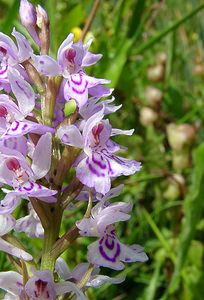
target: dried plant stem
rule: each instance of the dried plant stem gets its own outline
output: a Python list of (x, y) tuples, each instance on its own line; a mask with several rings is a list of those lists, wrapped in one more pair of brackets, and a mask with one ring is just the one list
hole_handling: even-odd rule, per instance
[(91, 26), (95, 15), (100, 3), (100, 0), (95, 0), (93, 6), (89, 15), (87, 19), (84, 27), (82, 33), (81, 38), (83, 41), (85, 37)]

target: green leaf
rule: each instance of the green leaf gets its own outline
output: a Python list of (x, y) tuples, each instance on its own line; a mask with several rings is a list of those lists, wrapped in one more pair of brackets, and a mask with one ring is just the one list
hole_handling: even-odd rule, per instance
[(120, 43), (120, 47), (118, 47), (118, 51), (116, 51), (116, 55), (114, 59), (111, 64), (111, 68), (108, 68), (104, 75), (104, 77), (110, 79), (111, 81), (111, 86), (114, 87), (115, 87), (120, 77), (122, 71), (127, 59), (128, 52), (132, 44), (132, 40), (125, 39), (125, 40)]

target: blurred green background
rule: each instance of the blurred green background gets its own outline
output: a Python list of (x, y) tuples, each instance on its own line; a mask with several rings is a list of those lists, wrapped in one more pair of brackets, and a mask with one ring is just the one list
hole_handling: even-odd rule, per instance
[[(138, 243), (144, 246), (149, 258), (148, 263), (127, 265), (122, 273), (127, 275), (126, 281), (120, 285), (111, 285), (107, 284), (100, 288), (88, 292), (89, 299), (97, 299), (178, 300), (203, 300), (204, 290), (203, 256), (204, 226), (203, 212), (204, 204), (204, 123), (204, 52), (203, 48), (204, 36), (204, 1), (194, 0), (170, 0), (166, 1), (138, 0), (106, 0), (100, 2), (85, 40), (93, 35), (94, 39), (91, 50), (104, 56), (96, 66), (88, 68), (86, 72), (97, 77), (110, 79), (114, 88), (115, 103), (123, 105), (122, 109), (110, 117), (113, 127), (126, 129), (135, 128), (134, 137), (121, 137), (116, 140), (128, 148), (128, 153), (121, 154), (143, 162), (143, 169), (135, 175), (118, 179), (114, 184), (125, 183), (124, 193), (116, 200), (132, 201), (134, 205), (131, 220), (125, 224), (118, 224), (117, 228), (122, 241), (128, 244)], [(51, 55), (55, 56), (58, 47), (70, 31), (77, 33), (75, 38), (79, 37), (93, 6), (94, 0), (47, 0), (45, 1), (30, 1), (34, 4), (41, 4), (49, 13), (52, 33), (51, 42)], [(18, 19), (19, 1), (0, 0), (0, 30), (9, 35), (13, 26), (28, 36)], [(66, 252), (64, 256), (71, 267), (82, 261), (86, 261), (86, 248), (92, 239), (79, 239), (72, 248)], [(23, 233), (20, 237), (35, 255), (39, 255), (42, 242), (36, 239), (34, 245), (29, 244), (29, 241)], [(81, 215), (80, 211), (67, 212), (63, 231)], [(7, 270), (11, 267), (5, 259), (5, 255), (0, 253), (0, 269)], [(117, 272), (106, 269), (102, 273), (116, 276)], [(16, 213), (21, 216), (24, 207)]]

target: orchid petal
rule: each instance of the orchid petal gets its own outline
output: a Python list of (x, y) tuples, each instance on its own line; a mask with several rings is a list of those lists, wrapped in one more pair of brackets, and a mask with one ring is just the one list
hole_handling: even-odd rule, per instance
[(69, 268), (67, 264), (63, 258), (60, 257), (56, 260), (55, 269), (57, 273), (63, 280), (67, 280), (73, 277), (72, 274), (72, 273)]
[(111, 136), (120, 135), (126, 135), (130, 136), (134, 133), (134, 129), (128, 130), (124, 130), (113, 128), (111, 134)]
[(17, 99), (19, 106), (20, 110), (25, 116), (30, 113), (33, 109), (35, 105), (35, 94), (30, 84), (23, 79), (14, 68), (12, 70), (8, 70), (8, 75), (9, 81), (11, 85), (11, 88), (13, 92)]
[(29, 59), (31, 54), (33, 51), (30, 45), (25, 37), (19, 32), (15, 30), (15, 27), (12, 32), (12, 34), (16, 39), (18, 46), (18, 61), (21, 62), (22, 62)]
[(113, 278), (105, 275), (94, 275), (96, 276), (91, 276), (87, 283), (86, 284), (87, 287), (92, 287), (94, 288), (99, 287), (105, 283), (109, 282), (110, 283), (115, 284), (119, 284), (125, 281), (126, 276), (125, 275), (116, 277)]
[(42, 135), (39, 140), (35, 148), (32, 159), (32, 165), (31, 167), (35, 175), (35, 178), (38, 179), (44, 177), (48, 172), (50, 168), (51, 163), (51, 159), (52, 141), (52, 135), (49, 133), (45, 133), (47, 134)]
[(32, 257), (32, 256), (23, 250), (16, 247), (6, 241), (1, 238), (0, 239), (0, 250), (10, 254), (11, 255), (15, 256), (16, 257), (21, 258), (27, 261), (34, 259)]
[[(27, 155), (28, 151), (27, 143), (27, 139), (25, 137), (21, 136), (20, 137), (16, 138), (18, 137), (13, 137), (6, 139), (3, 141), (3, 145), (8, 148), (13, 149), (20, 152), (21, 153), (25, 156)], [(1, 140), (0, 143), (2, 143)]]
[(9, 84), (8, 75), (8, 65), (1, 65), (0, 68), (0, 82), (3, 84)]
[(72, 33), (70, 33), (64, 41), (63, 41), (58, 50), (57, 57), (57, 59), (59, 64), (62, 68), (63, 70), (64, 64), (64, 58), (65, 60), (64, 53), (65, 51), (72, 46), (74, 38), (74, 34)]
[(55, 130), (53, 128), (37, 123), (30, 121), (14, 121), (4, 134), (0, 137), (1, 140), (14, 137), (19, 137), (26, 134), (30, 132), (39, 134), (43, 134), (47, 132), (52, 132), (52, 134)]
[(34, 55), (33, 53), (32, 58), (34, 62), (34, 65), (35, 67), (38, 71), (40, 73), (43, 75), (48, 76), (56, 76), (60, 74), (60, 69), (58, 64), (54, 59), (47, 55)]
[[(16, 194), (21, 195), (26, 195), (32, 197), (40, 197), (40, 200), (47, 202), (55, 202), (58, 201), (54, 198), (48, 198), (48, 197), (56, 194), (58, 192), (55, 190), (51, 190), (45, 187), (40, 184), (30, 181), (25, 183), (15, 190)], [(44, 199), (45, 196), (45, 201)]]
[(20, 296), (21, 292), (23, 289), (23, 277), (19, 273), (12, 271), (9, 271), (5, 272), (0, 272), (0, 288), (16, 296)]
[[(30, 278), (27, 282), (25, 286), (25, 291), (28, 297), (33, 300), (42, 299), (49, 299), (51, 300), (56, 299), (56, 291), (55, 284), (52, 277), (51, 272), (47, 270), (43, 270), (45, 271), (39, 271), (35, 272), (33, 277)], [(42, 288), (42, 284), (43, 286), (45, 288)]]
[(0, 46), (6, 49), (8, 57), (8, 64), (11, 65), (15, 65), (17, 63), (18, 59), (17, 55), (18, 51), (16, 46), (12, 39), (8, 36), (0, 32)]
[(86, 158), (80, 161), (76, 168), (76, 176), (82, 183), (91, 188), (94, 187), (96, 191), (103, 194), (104, 195), (110, 190), (111, 184), (109, 173), (111, 171), (109, 163), (106, 159), (105, 162), (100, 154), (96, 153), (95, 152), (94, 157), (86, 157)]
[(78, 128), (74, 125), (70, 125), (65, 127), (60, 127), (57, 132), (57, 135), (63, 144), (65, 144), (76, 147), (81, 148), (83, 147), (83, 139), (81, 134)]
[(28, 215), (17, 220), (16, 223), (15, 228), (14, 226), (15, 231), (19, 232), (23, 232), (27, 234), (26, 235), (30, 237), (34, 237), (43, 238), (44, 234), (44, 230), (41, 223), (39, 218), (33, 208), (31, 206), (29, 215)]
[(110, 96), (112, 94), (113, 90), (114, 89), (110, 89), (100, 84), (97, 85), (89, 88), (89, 94), (93, 96), (94, 97), (98, 97), (98, 98)]
[(74, 283), (70, 282), (66, 281), (68, 282), (62, 283), (57, 283), (55, 286), (56, 291), (57, 295), (60, 295), (71, 292), (75, 293), (76, 297), (76, 300), (85, 300), (87, 299), (83, 293)]
[(0, 215), (0, 236), (2, 236), (6, 234), (13, 229), (16, 222), (16, 221), (11, 215), (7, 214), (3, 215)]
[(125, 263), (140, 261), (138, 262), (143, 262), (148, 259), (147, 255), (143, 252), (143, 248), (138, 245), (127, 246), (119, 241), (115, 234), (115, 229), (113, 225), (107, 227), (103, 237), (98, 241), (95, 242), (88, 246), (88, 258), (89, 262), (95, 265), (107, 267), (116, 270), (121, 270), (124, 268), (124, 264), (121, 262), (127, 262)]
[(20, 204), (21, 198), (22, 197), (17, 196), (15, 192), (11, 191), (9, 191), (6, 195), (2, 201), (1, 199), (0, 206), (0, 214), (8, 214), (13, 212), (16, 207)]
[(67, 101), (70, 99), (74, 99), (76, 101), (77, 105), (79, 108), (81, 107), (87, 102), (88, 98), (88, 81), (86, 80), (86, 76), (84, 76), (84, 73), (78, 73), (76, 74), (70, 75), (65, 84), (64, 89), (64, 96)]
[(99, 61), (102, 57), (102, 54), (94, 54), (90, 52), (87, 52), (82, 61), (82, 66), (84, 67), (92, 65), (98, 62), (98, 59)]

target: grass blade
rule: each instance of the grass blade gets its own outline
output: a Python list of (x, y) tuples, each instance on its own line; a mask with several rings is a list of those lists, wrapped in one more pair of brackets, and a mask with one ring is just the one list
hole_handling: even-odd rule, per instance
[(203, 3), (195, 9), (179, 20), (170, 26), (166, 29), (159, 33), (148, 41), (144, 43), (139, 47), (136, 50), (136, 52), (134, 52), (134, 55), (138, 55), (138, 54), (142, 53), (153, 46), (162, 39), (170, 33), (174, 31), (180, 26), (186, 22), (190, 19), (200, 11), (204, 8), (204, 3)]
[(193, 177), (193, 180), (190, 192), (185, 200), (184, 205), (184, 217), (180, 236), (179, 241), (177, 259), (176, 258), (175, 268), (170, 286), (169, 292), (172, 293), (176, 291), (179, 287), (181, 275), (182, 268), (184, 265), (192, 239), (193, 239), (196, 231), (196, 227), (198, 223), (201, 218), (204, 205), (203, 206), (204, 184), (204, 143), (198, 147), (194, 153), (193, 158), (195, 166)]

